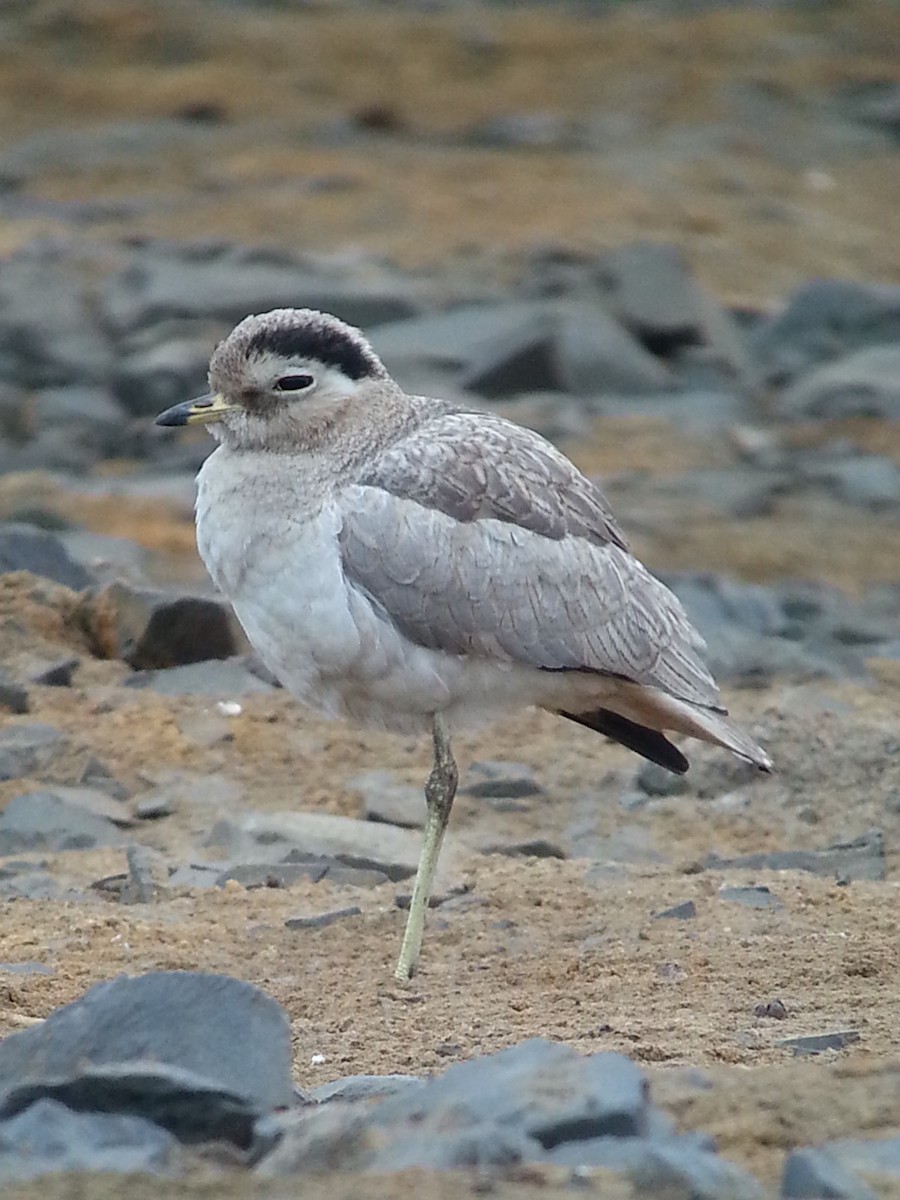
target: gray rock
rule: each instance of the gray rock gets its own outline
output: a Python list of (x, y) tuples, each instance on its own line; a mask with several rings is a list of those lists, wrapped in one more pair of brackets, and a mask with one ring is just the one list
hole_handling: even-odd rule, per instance
[(490, 400), (543, 390), (595, 395), (608, 392), (632, 395), (658, 392), (672, 385), (668, 371), (600, 307), (575, 302), (561, 301), (535, 308), (515, 326), (493, 337), (485, 326), (483, 343), (474, 351), (458, 379), (461, 386)]
[(72, 558), (90, 573), (91, 577), (102, 584), (117, 580), (124, 580), (136, 584), (144, 580), (150, 559), (148, 551), (129, 539), (98, 534), (87, 530), (66, 530), (59, 533), (59, 538)]
[(635, 780), (636, 786), (647, 795), (658, 797), (685, 794), (688, 790), (688, 782), (682, 777), (674, 775), (670, 772), (654, 763), (645, 762), (636, 767)]
[(6, 523), (0, 526), (0, 574), (18, 571), (27, 571), (51, 580), (77, 591), (86, 588), (93, 581), (86, 569), (71, 558), (59, 538), (53, 534), (26, 524)]
[(272, 855), (283, 858), (292, 850), (306, 856), (330, 858), (345, 866), (383, 872), (394, 883), (415, 873), (421, 848), (421, 835), (408, 830), (332, 814), (313, 812), (276, 812), (272, 813), (249, 813), (228, 829), (218, 830), (220, 843), (225, 837), (232, 850), (249, 858), (258, 857), (271, 861)]
[(889, 346), (900, 341), (900, 287), (880, 286), (837, 280), (818, 280), (802, 286), (791, 298), (784, 310), (771, 319), (760, 323), (750, 334), (750, 351), (761, 364), (769, 382), (787, 384), (814, 367), (873, 346)]
[(870, 1187), (844, 1167), (825, 1149), (810, 1149), (793, 1150), (785, 1160), (781, 1183), (781, 1197), (785, 1200), (876, 1200), (876, 1194)]
[(51, 976), (55, 974), (54, 969), (42, 963), (33, 961), (23, 961), (21, 962), (0, 962), (0, 973), (10, 974), (19, 976), (36, 975)]
[(774, 911), (783, 910), (783, 905), (776, 895), (765, 885), (747, 887), (721, 887), (718, 893), (718, 898), (723, 901), (740, 904), (745, 907)]
[(464, 794), (478, 798), (491, 799), (523, 799), (545, 794), (544, 790), (536, 779), (533, 771), (527, 764), (499, 760), (474, 762), (470, 765), (468, 773), (460, 790)]
[(208, 390), (206, 375), (211, 351), (215, 342), (214, 338), (197, 338), (181, 337), (167, 339), (158, 344), (134, 352), (118, 361), (111, 382), (114, 392), (123, 409), (135, 417), (153, 416), (184, 399), (203, 394)]
[(122, 977), (95, 986), (79, 999), (55, 1011), (45, 1022), (0, 1041), (0, 1116), (13, 1116), (44, 1096), (61, 1100), (71, 1108), (148, 1117), (184, 1141), (225, 1139), (246, 1147), (251, 1143), (255, 1118), (273, 1109), (293, 1104), (289, 1022), (279, 1006), (255, 987), (225, 976), (190, 972), (155, 972), (135, 978)]
[[(862, 349), (803, 375), (782, 392), (776, 403), (778, 414), (792, 419), (839, 418), (862, 416), (896, 419), (900, 416), (900, 345), (878, 345)], [(898, 326), (900, 326), (900, 299), (898, 299)], [(900, 327), (895, 337), (900, 343)]]
[(575, 1168), (604, 1168), (626, 1174), (641, 1197), (689, 1197), (694, 1200), (766, 1200), (767, 1193), (756, 1180), (703, 1146), (693, 1144), (689, 1138), (660, 1140), (606, 1137), (565, 1143), (547, 1155), (551, 1161)]
[(544, 111), (494, 114), (470, 127), (463, 135), (464, 141), (471, 145), (491, 148), (546, 149), (574, 149), (585, 144), (572, 120), (555, 113)]
[(337, 1079), (321, 1085), (308, 1093), (308, 1099), (321, 1104), (332, 1102), (355, 1103), (361, 1101), (379, 1100), (414, 1087), (423, 1087), (426, 1081), (419, 1076), (402, 1074), (388, 1075), (356, 1075)]
[(820, 456), (817, 461), (801, 460), (797, 465), (798, 472), (815, 484), (819, 484), (846, 503), (881, 511), (900, 506), (900, 468), (887, 456), (854, 453), (830, 457)]
[(568, 857), (566, 851), (556, 843), (544, 838), (536, 838), (519, 841), (496, 843), (488, 843), (483, 848), (483, 852), (487, 854), (499, 854), (511, 857), (523, 857), (564, 859)]
[(373, 770), (361, 774), (347, 781), (345, 788), (362, 794), (365, 820), (413, 829), (422, 827), (425, 821), (426, 807), (423, 788), (398, 782), (393, 772), (385, 770)]
[(12, 854), (34, 849), (58, 851), (120, 845), (122, 837), (114, 824), (105, 817), (96, 815), (78, 804), (69, 803), (53, 792), (33, 792), (14, 797), (0, 816), (0, 854)]
[(5, 258), (0, 286), (0, 376), (25, 388), (38, 388), (103, 383), (108, 374), (112, 347), (93, 321), (80, 279), (83, 264), (71, 250), (46, 240), (32, 242), (22, 250)]
[(391, 373), (400, 379), (410, 368), (457, 372), (467, 367), (486, 351), (494, 339), (504, 340), (522, 331), (534, 328), (545, 310), (541, 304), (530, 302), (506, 302), (462, 305), (440, 312), (378, 325), (368, 331), (371, 343)]
[(337, 909), (333, 909), (316, 913), (301, 914), (286, 919), (284, 923), (285, 927), (292, 930), (313, 929), (320, 929), (347, 918), (361, 915), (362, 910), (357, 906), (353, 905)]
[(650, 1118), (648, 1091), (642, 1072), (624, 1056), (610, 1052), (581, 1057), (568, 1047), (534, 1038), (494, 1055), (458, 1064), (422, 1088), (403, 1092), (385, 1101), (374, 1113), (375, 1124), (384, 1129), (401, 1123), (407, 1127), (409, 1140), (393, 1147), (388, 1156), (392, 1169), (401, 1169), (401, 1165), (433, 1165), (422, 1159), (418, 1141), (427, 1142), (440, 1128), (460, 1134), (515, 1129), (545, 1151), (566, 1142), (598, 1137), (636, 1138), (647, 1134)]
[(824, 1149), (845, 1168), (862, 1173), (867, 1178), (878, 1184), (885, 1194), (889, 1194), (896, 1189), (900, 1176), (900, 1133), (877, 1138), (844, 1138), (828, 1143)]
[(135, 586), (119, 581), (105, 586), (94, 600), (95, 611), (101, 615), (106, 638), (113, 637), (116, 654), (136, 670), (153, 670), (234, 657), (246, 648), (246, 641), (229, 606), (213, 598), (164, 592)]
[(209, 243), (174, 246), (151, 244), (135, 252), (131, 266), (106, 282), (99, 299), (103, 319), (116, 336), (172, 320), (184, 322), (216, 320), (224, 333), (248, 313), (301, 304), (331, 312), (354, 325), (366, 327), (415, 315), (418, 305), (416, 286), (385, 271), (375, 272), (370, 264), (355, 276), (346, 269), (307, 266), (283, 252)]
[(242, 658), (223, 660), (215, 659), (167, 669), (142, 671), (136, 672), (124, 681), (125, 687), (146, 688), (163, 695), (175, 696), (188, 695), (201, 695), (226, 700), (254, 694), (267, 694), (275, 689), (248, 670)]
[(695, 918), (697, 914), (696, 904), (692, 899), (674, 906), (653, 914), (654, 919), (669, 919), (686, 920)]
[(698, 283), (679, 249), (672, 245), (641, 241), (610, 251), (598, 263), (598, 277), (607, 302), (618, 319), (654, 354), (672, 357), (681, 349), (701, 346), (727, 367), (732, 375), (747, 384), (752, 380), (752, 368), (743, 335), (733, 317)]
[(28, 1180), (52, 1172), (102, 1172), (175, 1174), (180, 1164), (179, 1144), (174, 1136), (153, 1122), (136, 1116), (96, 1112), (77, 1112), (56, 1100), (43, 1098), (9, 1119), (0, 1122), (0, 1184)]
[(87, 431), (100, 453), (106, 455), (122, 452), (127, 439), (127, 413), (107, 390), (97, 387), (89, 387), (81, 385), (43, 389), (36, 392), (32, 398), (31, 417), (36, 431), (61, 430), (72, 432), (76, 430)]
[(68, 743), (61, 732), (50, 725), (36, 723), (34, 724), (12, 725), (0, 731), (0, 781), (12, 780), (41, 772), (57, 757), (67, 749)]
[(801, 1036), (789, 1038), (778, 1041), (777, 1045), (791, 1050), (795, 1057), (813, 1056), (831, 1050), (840, 1050), (860, 1041), (860, 1033), (856, 1030), (842, 1030), (819, 1035)]
[(262, 888), (288, 888), (300, 880), (309, 880), (317, 883), (328, 874), (330, 865), (335, 865), (335, 860), (310, 856), (310, 860), (305, 862), (267, 863), (237, 863), (218, 873), (215, 882), (217, 886), (223, 886), (232, 879), (247, 889)]
[(600, 306), (558, 300), (549, 313), (557, 329), (555, 341), (557, 368), (562, 390), (585, 396), (596, 396), (608, 393), (629, 396), (658, 393), (672, 387), (672, 377), (667, 367), (651, 354)]
[(745, 868), (756, 870), (799, 870), (846, 880), (884, 880), (886, 871), (884, 837), (882, 831), (873, 829), (851, 841), (833, 844), (820, 850), (798, 850), (763, 852), (724, 859), (712, 853), (703, 864), (706, 869)]

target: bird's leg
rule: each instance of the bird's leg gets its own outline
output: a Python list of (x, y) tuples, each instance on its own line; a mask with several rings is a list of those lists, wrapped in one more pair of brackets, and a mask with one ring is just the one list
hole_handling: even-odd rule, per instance
[(421, 946), (426, 913), (442, 844), (458, 783), (458, 769), (452, 753), (448, 732), (442, 715), (436, 712), (433, 717), (433, 766), (425, 787), (427, 813), (423, 843), (404, 936), (395, 975), (396, 980), (407, 981), (414, 974)]

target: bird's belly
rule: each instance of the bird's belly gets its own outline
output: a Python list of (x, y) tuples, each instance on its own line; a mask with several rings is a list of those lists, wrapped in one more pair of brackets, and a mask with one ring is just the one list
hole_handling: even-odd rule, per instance
[(376, 727), (411, 733), (427, 729), (434, 711), (451, 712), (455, 721), (468, 720), (509, 706), (518, 689), (509, 689), (515, 669), (424, 648), (407, 640), (365, 594), (349, 585), (343, 573), (338, 538), (340, 523), (336, 514), (325, 511), (303, 522), (254, 521), (252, 536), (241, 535), (241, 519), (220, 504), (216, 511), (198, 510), (198, 547), (209, 572), (231, 604), (255, 652), (293, 695), (321, 712)]

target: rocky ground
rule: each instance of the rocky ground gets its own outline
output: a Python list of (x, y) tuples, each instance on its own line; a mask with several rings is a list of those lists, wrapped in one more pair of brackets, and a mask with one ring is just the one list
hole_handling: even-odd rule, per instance
[[(0, 61), (0, 960), (0, 1176), (10, 1197), (119, 1195), (125, 1169), (130, 1193), (192, 1196), (276, 1197), (302, 1183), (311, 1196), (504, 1195), (871, 1197), (900, 1189), (900, 1074), (897, 1051), (900, 842), (900, 259), (885, 232), (896, 218), (900, 22), (889, 4), (705, 7), (691, 5), (367, 7), (107, 3), (6, 5)], [(245, 312), (294, 303), (316, 304), (361, 325), (403, 385), (499, 411), (548, 435), (603, 485), (638, 554), (679, 593), (704, 636), (731, 710), (777, 760), (769, 779), (694, 745), (689, 776), (675, 780), (585, 730), (534, 712), (458, 738), (462, 779), (418, 977), (408, 989), (391, 981), (418, 850), (428, 747), (317, 720), (266, 679), (205, 577), (193, 546), (192, 480), (209, 440), (153, 428), (156, 412), (202, 389), (210, 348)]]

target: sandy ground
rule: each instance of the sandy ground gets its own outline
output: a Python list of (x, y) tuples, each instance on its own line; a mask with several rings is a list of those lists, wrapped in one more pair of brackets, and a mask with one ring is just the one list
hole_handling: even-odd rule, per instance
[[(302, 882), (288, 889), (185, 890), (151, 905), (125, 906), (94, 891), (87, 900), (12, 902), (4, 913), (4, 958), (45, 962), (54, 974), (8, 979), (0, 994), (0, 1030), (19, 1029), (117, 971), (194, 968), (228, 972), (263, 986), (286, 1007), (293, 1025), (296, 1079), (307, 1087), (352, 1072), (439, 1071), (460, 1058), (492, 1051), (534, 1034), (564, 1040), (582, 1050), (619, 1049), (649, 1068), (656, 1096), (685, 1127), (711, 1130), (731, 1157), (773, 1182), (786, 1148), (839, 1133), (876, 1132), (897, 1118), (896, 974), (900, 826), (895, 775), (885, 768), (896, 741), (897, 688), (887, 683), (868, 688), (848, 685), (780, 687), (730, 696), (734, 712), (769, 746), (781, 769), (762, 780), (704, 747), (695, 752), (691, 791), (628, 810), (620, 802), (633, 791), (634, 759), (601, 739), (543, 714), (529, 713), (458, 741), (459, 762), (507, 758), (530, 764), (545, 791), (517, 813), (498, 813), (482, 800), (460, 796), (447, 845), (445, 880), (471, 889), (431, 914), (420, 974), (409, 989), (393, 985), (391, 974), (405, 918), (393, 899), (403, 884), (363, 889)], [(203, 747), (191, 737), (192, 721), (211, 704), (202, 698), (165, 699), (120, 688), (122, 664), (86, 659), (74, 689), (35, 689), (33, 711), (15, 722), (48, 721), (69, 735), (69, 749), (47, 770), (47, 778), (71, 779), (92, 754), (138, 795), (159, 784), (175, 790), (177, 813), (125, 835), (162, 850), (172, 862), (216, 860), (223, 852), (205, 844), (215, 820), (249, 810), (276, 811), (294, 807), (361, 815), (361, 800), (348, 784), (362, 769), (390, 767), (401, 781), (420, 782), (427, 770), (426, 747), (402, 739), (364, 734), (313, 718), (280, 693), (246, 699), (225, 740)], [(889, 847), (887, 882), (840, 883), (808, 874), (698, 869), (707, 855), (830, 844), (876, 825), (884, 829)], [(78, 604), (71, 592), (8, 576), (0, 601), (3, 656), (84, 648), (72, 621)], [(76, 888), (125, 869), (124, 850), (96, 850), (46, 857), (46, 870)], [(779, 1039), (845, 1029), (858, 1030), (860, 1041), (832, 1062), (796, 1063)], [(587, 858), (543, 859), (483, 855), (481, 846), (539, 836), (567, 845), (574, 839), (602, 868), (592, 871)], [(784, 907), (763, 912), (719, 899), (721, 885), (768, 884)], [(286, 918), (351, 904), (363, 912), (319, 931), (290, 931)], [(659, 920), (653, 914), (689, 899), (697, 906), (693, 921)], [(757, 1018), (755, 1006), (778, 998), (788, 1011), (785, 1020)], [(0, 785), (0, 801), (29, 788), (23, 780)], [(686, 1066), (702, 1068), (712, 1090), (699, 1089)], [(827, 1078), (827, 1115), (820, 1106)]]

